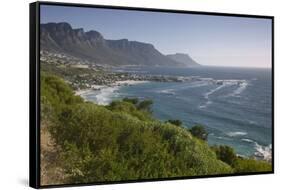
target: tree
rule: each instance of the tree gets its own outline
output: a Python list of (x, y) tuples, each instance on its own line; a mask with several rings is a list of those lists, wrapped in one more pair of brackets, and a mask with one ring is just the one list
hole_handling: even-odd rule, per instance
[(208, 137), (208, 134), (204, 127), (200, 125), (196, 125), (194, 126), (189, 130), (193, 136), (202, 140), (206, 141)]
[(123, 99), (123, 101), (131, 103), (135, 105), (137, 105), (139, 102), (138, 98), (127, 98), (127, 97)]
[(152, 112), (151, 105), (152, 107), (153, 101), (151, 100), (144, 100), (140, 102), (139, 102), (137, 106), (137, 109), (143, 111)]
[(232, 166), (234, 166), (235, 161), (237, 160), (237, 157), (233, 148), (226, 145), (221, 145), (219, 146), (213, 146), (212, 148), (215, 152), (217, 156), (218, 159)]
[(177, 126), (181, 126), (182, 125), (182, 121), (180, 120), (168, 120), (167, 123), (170, 123)]

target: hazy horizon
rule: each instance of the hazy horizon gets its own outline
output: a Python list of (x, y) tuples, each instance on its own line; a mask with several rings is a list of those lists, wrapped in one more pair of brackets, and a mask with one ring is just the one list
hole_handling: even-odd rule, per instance
[(105, 39), (111, 39), (113, 40), (126, 38), (131, 41), (138, 41), (153, 44), (155, 48), (164, 54), (184, 53), (188, 54), (201, 65), (208, 66), (242, 67), (259, 68), (271, 68), (271, 19), (219, 16), (202, 15), (171, 13), (148, 12), (140, 11), (118, 10), (109, 9), (57, 6), (41, 5), (41, 18), (40, 23), (57, 22), (68, 22), (74, 28), (82, 28), (86, 31), (95, 30), (101, 33)]

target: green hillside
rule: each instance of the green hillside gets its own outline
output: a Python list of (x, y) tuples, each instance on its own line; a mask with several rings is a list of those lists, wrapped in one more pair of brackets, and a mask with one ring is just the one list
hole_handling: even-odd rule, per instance
[[(271, 165), (265, 162), (239, 158), (231, 151), (216, 147), (209, 147), (207, 141), (191, 133), (192, 131), (182, 127), (180, 121), (162, 122), (152, 117), (150, 109), (151, 101), (142, 101), (126, 99), (122, 101), (116, 101), (107, 106), (102, 106), (89, 102), (84, 101), (81, 97), (75, 96), (73, 90), (62, 79), (42, 72), (41, 77), (41, 171), (41, 185), (71, 183), (83, 183), (105, 181), (113, 181), (160, 178), (187, 176), (226, 174), (237, 172), (271, 171)], [(228, 159), (229, 155), (234, 157)], [(193, 131), (198, 131), (198, 127)]]

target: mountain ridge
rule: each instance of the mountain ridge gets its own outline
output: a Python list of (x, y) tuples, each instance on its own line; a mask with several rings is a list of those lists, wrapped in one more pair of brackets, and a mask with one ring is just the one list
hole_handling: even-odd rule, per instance
[(59, 23), (52, 23), (40, 24), (40, 45), (42, 50), (70, 55), (79, 58), (84, 59), (99, 64), (114, 66), (134, 65), (139, 66), (159, 66), (184, 67), (185, 65), (169, 58), (157, 50), (152, 44), (135, 41), (129, 41), (128, 39), (110, 40), (104, 38), (100, 32), (93, 30), (87, 31), (85, 32), (83, 28), (79, 28), (73, 29), (69, 23), (65, 22)]

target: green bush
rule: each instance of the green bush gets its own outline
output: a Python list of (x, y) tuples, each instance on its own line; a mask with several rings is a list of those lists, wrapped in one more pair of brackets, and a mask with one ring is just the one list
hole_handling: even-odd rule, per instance
[(126, 102), (133, 103), (131, 104), (137, 105), (139, 103), (139, 99), (137, 98), (124, 98), (123, 101)]
[(218, 159), (228, 164), (233, 167), (235, 172), (237, 173), (258, 172), (272, 171), (272, 165), (269, 163), (265, 161), (260, 160), (256, 160), (253, 158), (244, 158), (237, 156), (233, 148), (225, 145), (221, 145), (219, 146), (215, 146), (211, 147), (215, 152), (217, 156)]
[(202, 140), (206, 141), (208, 137), (208, 134), (204, 127), (200, 125), (196, 125), (194, 126), (189, 130), (193, 136), (194, 136)]
[(128, 114), (137, 118), (144, 121), (145, 120), (152, 120), (152, 118), (150, 112), (145, 111), (137, 109), (136, 105), (133, 104), (129, 101), (123, 101), (115, 100), (117, 101), (113, 101), (107, 106), (105, 107), (108, 109), (115, 112), (120, 112)]
[[(176, 176), (205, 175), (210, 174), (229, 173), (233, 170), (221, 161), (217, 160), (215, 155), (210, 149), (207, 144), (193, 138), (187, 130), (167, 124), (155, 121), (142, 121), (137, 118), (130, 115), (111, 111), (101, 106), (83, 103), (65, 108), (58, 116), (58, 123), (52, 127), (52, 133), (55, 138), (57, 143), (61, 146), (63, 151), (67, 149), (67, 154), (63, 155), (62, 159), (71, 161), (63, 162), (68, 171), (78, 171), (74, 173), (69, 173), (73, 179), (87, 181), (121, 180), (127, 179), (154, 178)], [(83, 155), (86, 150), (87, 159), (79, 157), (79, 154)], [(72, 160), (77, 158), (82, 159), (77, 161), (79, 164), (73, 164)], [(111, 155), (105, 160), (103, 156), (105, 153)], [(102, 161), (107, 161), (106, 169), (102, 167), (104, 163)], [(93, 168), (94, 165), (99, 168)], [(70, 150), (69, 146), (73, 147)]]
[(215, 146), (211, 147), (215, 152), (217, 156), (218, 159), (232, 166), (233, 166), (235, 162), (237, 159), (237, 157), (233, 148), (226, 145), (221, 145), (219, 146)]
[(72, 90), (69, 85), (68, 85), (60, 78), (53, 75), (47, 75), (43, 73), (41, 73), (41, 82), (40, 80), (41, 88), (40, 92), (41, 94), (41, 99), (43, 99), (42, 103), (46, 103), (46, 102), (55, 108), (59, 108), (62, 105), (70, 105), (83, 102), (83, 99), (79, 96), (75, 96), (73, 91)]
[(137, 106), (137, 109), (143, 111), (150, 112), (151, 114), (152, 111), (151, 106), (152, 108), (153, 101), (151, 100), (144, 100), (140, 102), (139, 102)]
[(177, 126), (182, 126), (182, 121), (178, 120), (168, 120), (167, 122)]
[(272, 165), (269, 163), (265, 161), (252, 159), (244, 158), (238, 158), (233, 166), (236, 173), (241, 173), (258, 172), (263, 172), (272, 171)]

